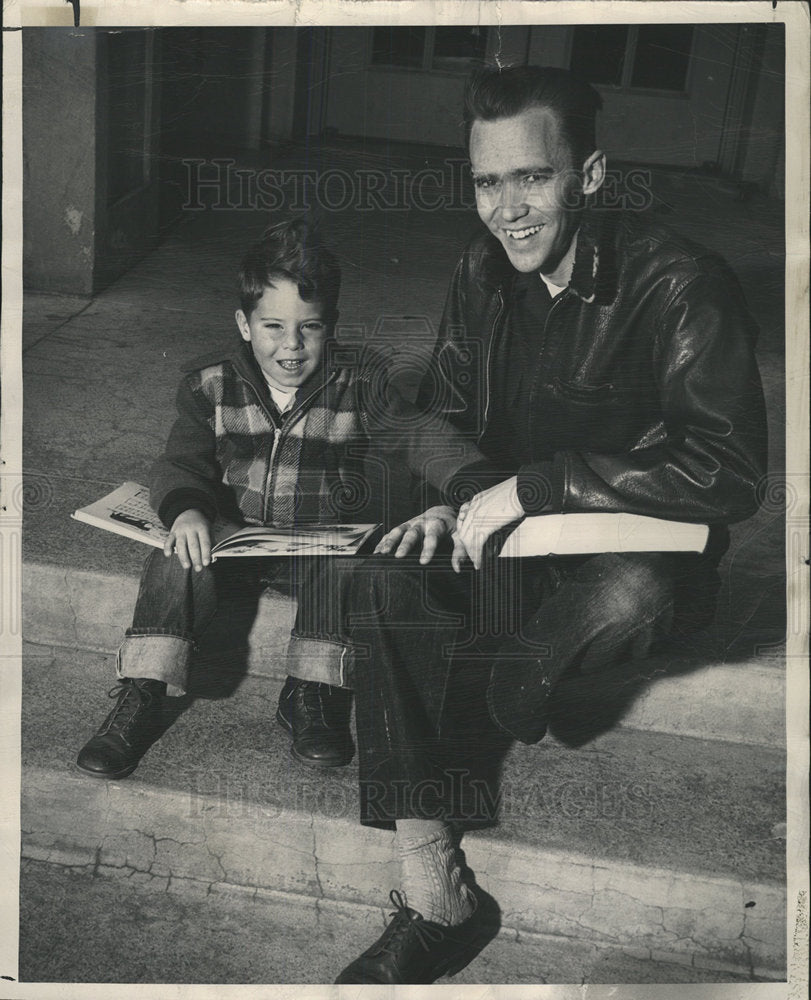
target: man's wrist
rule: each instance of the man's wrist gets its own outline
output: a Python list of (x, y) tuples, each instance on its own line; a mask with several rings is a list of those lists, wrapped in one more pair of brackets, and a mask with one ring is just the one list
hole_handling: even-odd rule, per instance
[(463, 467), (454, 474), (443, 489), (443, 500), (457, 510), (462, 503), (469, 501), (477, 494), (498, 485), (506, 479), (505, 473), (500, 471), (487, 459), (483, 459)]
[(524, 516), (525, 512), (518, 495), (518, 477), (515, 476), (507, 481), (510, 485), (509, 496), (508, 494), (507, 505), (508, 512), (512, 514), (514, 519), (516, 519)]

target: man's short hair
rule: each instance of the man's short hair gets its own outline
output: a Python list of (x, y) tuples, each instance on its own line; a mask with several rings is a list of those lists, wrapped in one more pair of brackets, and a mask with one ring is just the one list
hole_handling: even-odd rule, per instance
[(522, 65), (513, 67), (485, 67), (475, 70), (467, 82), (464, 98), (465, 141), (469, 145), (471, 128), (475, 121), (490, 121), (515, 116), (533, 107), (546, 107), (555, 112), (563, 135), (576, 162), (580, 165), (596, 148), (595, 114), (602, 108), (602, 98), (592, 86), (566, 70), (558, 68)]
[(323, 245), (318, 225), (307, 218), (298, 218), (275, 224), (267, 229), (261, 238), (243, 257), (238, 276), (239, 293), (241, 307), (246, 316), (250, 314), (267, 287), (273, 285), (275, 279), (286, 279), (296, 284), (302, 300), (308, 302), (319, 301), (325, 306), (326, 319), (336, 314), (341, 281), (340, 267), (334, 255)]

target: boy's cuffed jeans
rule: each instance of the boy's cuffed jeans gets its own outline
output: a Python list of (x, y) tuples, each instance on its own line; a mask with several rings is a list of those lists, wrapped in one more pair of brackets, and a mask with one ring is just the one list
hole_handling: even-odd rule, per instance
[[(176, 556), (167, 557), (157, 549), (145, 561), (132, 623), (119, 650), (117, 664), (118, 678), (148, 678), (165, 682), (170, 695), (186, 694), (193, 651), (224, 600), (246, 615), (245, 630), (247, 635), (253, 620), (258, 595), (272, 557), (220, 559), (199, 572), (183, 568)], [(298, 678), (335, 685), (347, 685), (352, 651), (342, 632), (350, 559), (307, 557), (291, 561), (292, 582), (298, 599), (298, 613), (286, 654), (285, 672)]]

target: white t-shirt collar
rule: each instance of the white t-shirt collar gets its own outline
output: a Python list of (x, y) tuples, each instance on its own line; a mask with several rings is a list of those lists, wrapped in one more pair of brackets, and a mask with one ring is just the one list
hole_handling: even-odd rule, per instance
[(266, 378), (265, 380), (272, 398), (281, 414), (292, 408), (295, 402), (297, 389), (295, 387), (288, 389), (282, 389), (274, 385)]
[[(563, 292), (569, 285), (561, 286), (557, 285), (552, 282), (541, 272), (540, 276), (549, 290), (551, 296), (554, 298)], [(570, 258), (573, 265), (579, 231), (576, 231), (569, 249), (563, 259)]]

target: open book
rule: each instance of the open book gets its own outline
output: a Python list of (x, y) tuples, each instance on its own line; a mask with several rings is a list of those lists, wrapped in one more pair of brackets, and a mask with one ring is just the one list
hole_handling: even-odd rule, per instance
[[(240, 528), (222, 521), (213, 523), (212, 534), (218, 541), (212, 548), (212, 558), (247, 556), (306, 555), (355, 555), (380, 525), (376, 524), (349, 524), (305, 525), (286, 528), (251, 526)], [(147, 488), (134, 482), (125, 482), (122, 486), (93, 503), (72, 513), (74, 519), (162, 549), (169, 533), (149, 503), (149, 492)]]
[(500, 557), (518, 557), (616, 552), (655, 552), (678, 551), (702, 553), (705, 549), (709, 534), (708, 525), (672, 521), (646, 516), (627, 513), (609, 513), (597, 512), (541, 515), (524, 518), (506, 539), (499, 553)]

